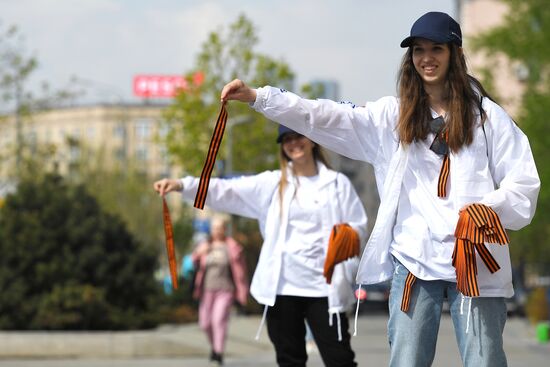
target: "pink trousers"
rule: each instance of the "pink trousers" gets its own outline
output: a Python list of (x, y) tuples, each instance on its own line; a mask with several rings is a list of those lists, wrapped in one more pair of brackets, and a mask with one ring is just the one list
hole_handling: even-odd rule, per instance
[(223, 355), (230, 312), (234, 297), (233, 292), (222, 290), (205, 290), (200, 301), (199, 310), (199, 325), (201, 329), (205, 331), (213, 351)]

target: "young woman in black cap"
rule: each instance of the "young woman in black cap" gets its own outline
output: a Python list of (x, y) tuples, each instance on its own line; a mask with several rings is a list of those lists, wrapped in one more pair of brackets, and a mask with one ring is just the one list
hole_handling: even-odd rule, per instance
[[(344, 223), (361, 239), (365, 239), (367, 219), (365, 211), (359, 198), (347, 177), (330, 169), (319, 145), (281, 124), (277, 140), (280, 145), (280, 170), (268, 171), (255, 175), (229, 179), (214, 179), (210, 181), (206, 203), (212, 209), (257, 219), (264, 239), (259, 259), (251, 284), (250, 293), (264, 308), (264, 315), (257, 337), (265, 319), (269, 336), (274, 346), (279, 366), (306, 366), (307, 357), (305, 338), (306, 333), (305, 320), (310, 327), (322, 359), (326, 366), (356, 366), (354, 353), (351, 347), (346, 312), (354, 306), (353, 283), (359, 261), (358, 257), (341, 262), (334, 267), (329, 285), (324, 273), (331, 231), (334, 225)], [(184, 199), (193, 200), (200, 180), (195, 177), (185, 177), (181, 179), (164, 179), (154, 183), (154, 189), (161, 195), (174, 191), (180, 191)]]
[(506, 366), (502, 335), (506, 319), (505, 298), (513, 295), (508, 239), (504, 228), (516, 230), (528, 224), (534, 215), (540, 182), (527, 138), (502, 108), (489, 98), (478, 80), (468, 74), (462, 47), (462, 36), (459, 24), (445, 13), (431, 12), (422, 16), (413, 24), (410, 34), (400, 45), (407, 50), (401, 63), (397, 97), (385, 97), (361, 107), (324, 100), (308, 100), (277, 88), (267, 87), (252, 89), (238, 79), (228, 83), (221, 92), (222, 101), (237, 100), (250, 103), (270, 119), (286, 125), (324, 146), (348, 157), (369, 162), (374, 166), (381, 203), (373, 231), (363, 253), (357, 278), (359, 284), (377, 283), (392, 278), (388, 331), (392, 366), (429, 366), (433, 362), (441, 313), (445, 295), (448, 299), (462, 361), (465, 366)]

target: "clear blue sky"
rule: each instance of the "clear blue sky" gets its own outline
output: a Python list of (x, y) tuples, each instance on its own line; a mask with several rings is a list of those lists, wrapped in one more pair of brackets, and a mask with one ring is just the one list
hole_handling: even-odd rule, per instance
[(395, 76), (403, 51), (399, 46), (400, 41), (407, 35), (414, 20), (427, 11), (434, 10), (444, 11), (456, 17), (456, 0), (340, 0), (336, 1), (322, 0), (120, 0), (0, 0), (0, 20), (4, 26), (12, 24), (18, 25), (25, 38), (25, 48), (36, 55), (40, 63), (33, 82), (34, 86), (44, 80), (58, 87), (66, 84), (73, 75), (93, 82), (88, 98), (97, 98), (101, 94), (104, 99), (111, 101), (121, 98), (132, 100), (131, 84), (133, 76), (140, 73), (163, 74), (181, 74), (192, 68), (196, 56), (208, 33), (234, 22), (240, 13), (246, 14), (255, 25), (260, 40), (258, 50), (275, 58), (286, 60), (296, 74), (298, 85), (317, 79), (331, 79), (340, 82), (341, 98), (361, 104), (368, 100), (395, 93)]

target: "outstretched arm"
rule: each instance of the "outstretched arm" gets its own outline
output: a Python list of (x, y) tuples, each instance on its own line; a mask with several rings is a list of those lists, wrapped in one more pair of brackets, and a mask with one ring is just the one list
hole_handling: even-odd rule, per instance
[[(209, 185), (206, 203), (212, 209), (256, 219), (260, 218), (265, 212), (271, 200), (276, 187), (279, 181), (280, 175), (280, 171), (266, 171), (256, 175), (244, 176), (230, 179), (216, 178), (212, 178)], [(154, 183), (154, 189), (161, 195), (176, 191), (181, 193), (182, 197), (185, 201), (190, 201), (194, 199), (199, 185), (199, 177), (187, 176), (181, 179), (162, 179)]]
[(224, 103), (230, 100), (235, 100), (252, 104), (253, 108), (271, 120), (287, 126), (323, 146), (338, 153), (353, 159), (363, 160), (374, 164), (380, 156), (389, 157), (395, 150), (398, 142), (395, 136), (394, 127), (397, 116), (397, 98), (387, 98), (368, 104), (368, 108), (360, 108), (351, 103), (339, 103), (329, 100), (315, 100), (305, 99), (295, 94), (278, 88), (266, 87), (255, 89), (251, 88), (239, 79), (235, 79), (223, 87), (220, 98)]

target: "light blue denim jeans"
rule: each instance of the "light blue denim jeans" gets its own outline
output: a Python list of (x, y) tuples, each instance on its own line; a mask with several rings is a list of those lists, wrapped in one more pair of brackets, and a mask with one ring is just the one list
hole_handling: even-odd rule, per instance
[(504, 297), (487, 297), (465, 298), (456, 290), (456, 283), (444, 281), (424, 281), (417, 278), (413, 287), (409, 309), (406, 314), (400, 309), (405, 280), (409, 272), (399, 261), (395, 260), (395, 268), (390, 295), (389, 304), (390, 316), (388, 326), (388, 333), (391, 353), (390, 362), (390, 367), (418, 367), (431, 366), (434, 358), (445, 290), (447, 293), (451, 315), (462, 363), (466, 367), (507, 367), (506, 357), (503, 348), (503, 340), (502, 336), (506, 320), (506, 307)]

